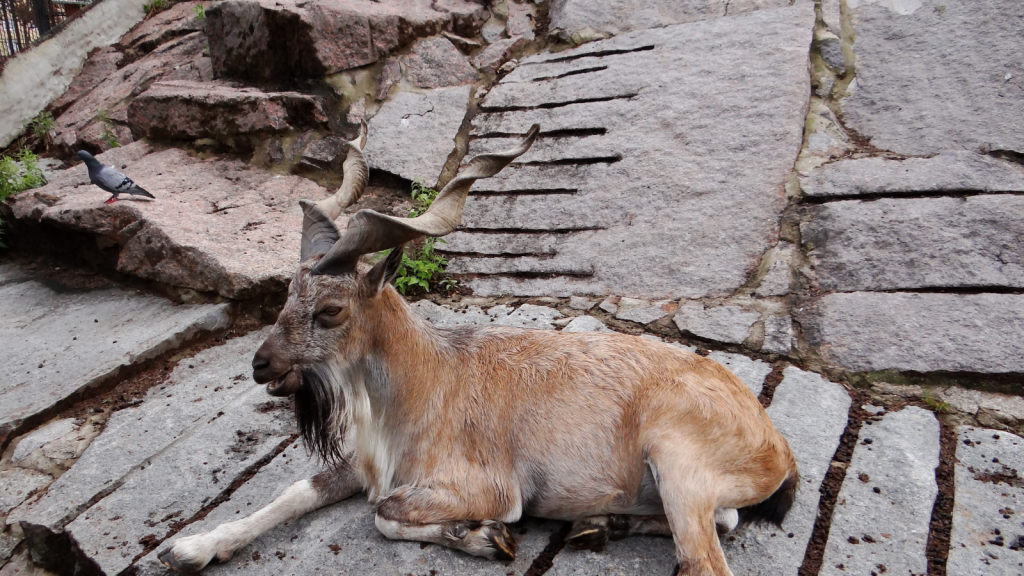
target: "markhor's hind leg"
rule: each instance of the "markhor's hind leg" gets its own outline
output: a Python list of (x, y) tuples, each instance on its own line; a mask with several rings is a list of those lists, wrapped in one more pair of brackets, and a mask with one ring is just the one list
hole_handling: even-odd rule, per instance
[[(566, 539), (567, 544), (572, 549), (602, 551), (608, 542), (631, 536), (641, 535), (672, 536), (667, 517), (663, 515), (616, 515), (612, 514), (586, 517), (575, 521)], [(714, 515), (716, 530), (719, 536), (735, 530), (739, 519), (737, 510), (732, 508), (717, 508)]]

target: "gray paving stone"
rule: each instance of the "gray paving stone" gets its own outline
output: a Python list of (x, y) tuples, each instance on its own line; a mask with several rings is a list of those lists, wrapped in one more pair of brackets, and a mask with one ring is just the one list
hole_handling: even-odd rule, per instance
[[(767, 249), (777, 243), (779, 214), (785, 203), (783, 187), (800, 146), (809, 90), (807, 57), (814, 17), (812, 4), (793, 6), (632, 33), (584, 45), (574, 50), (528, 57), (487, 94), (473, 123), (473, 135), (493, 137), (470, 140), (473, 151), (504, 147), (513, 134), (522, 134), (536, 121), (546, 131), (601, 128), (605, 132), (541, 136), (527, 154), (497, 177), (479, 182), (466, 205), (460, 251), (475, 254), (471, 238), (491, 247), (490, 233), (544, 233), (559, 238), (548, 254), (567, 270), (577, 271), (593, 265), (593, 273), (524, 278), (501, 272), (466, 279), (466, 283), (481, 297), (499, 294), (555, 296), (621, 294), (650, 300), (730, 294), (745, 283)], [(468, 257), (454, 254), (453, 263)]]
[(592, 331), (601, 332), (614, 332), (598, 319), (591, 316), (584, 315), (573, 319), (563, 328), (563, 332), (588, 332)]
[(7, 532), (0, 530), (0, 567), (3, 567), (10, 559), (15, 548), (21, 543), (23, 539)]
[(852, 49), (856, 56), (857, 79), (854, 94), (841, 102), (845, 124), (867, 138), (877, 147), (909, 155), (926, 155), (944, 151), (989, 149), (1024, 151), (1024, 99), (1019, 98), (1024, 81), (1024, 65), (1019, 58), (1024, 5), (1013, 0), (980, 0), (965, 3), (940, 0), (916, 0), (912, 2), (848, 2), (855, 39)]
[(785, 369), (783, 380), (776, 389), (771, 405), (767, 411), (777, 429), (786, 437), (795, 455), (801, 476), (801, 484), (795, 503), (781, 528), (745, 526), (721, 539), (731, 569), (735, 575), (764, 575), (795, 576), (803, 560), (817, 514), (820, 487), (846, 427), (851, 400), (844, 388), (815, 374), (790, 367)]
[(618, 309), (615, 314), (616, 319), (626, 320), (642, 324), (649, 324), (667, 316), (675, 310), (677, 306), (675, 302), (668, 300), (656, 302), (652, 302), (625, 297), (620, 299), (617, 305)]
[(163, 299), (116, 289), (59, 293), (33, 280), (0, 287), (0, 341), (10, 343), (0, 361), (0, 369), (7, 375), (0, 387), (0, 441), (25, 419), (44, 412), (63, 400), (115, 374), (122, 368), (148, 359), (174, 348), (199, 331), (222, 329), (229, 323), (228, 305), (193, 305), (175, 306)]
[(725, 16), (762, 8), (789, 6), (789, 0), (663, 0), (645, 0), (641, 1), (613, 0), (588, 1), (584, 0), (553, 0), (550, 7), (551, 29), (569, 37), (588, 31), (612, 35), (630, 31), (652, 28)]
[(970, 295), (927, 293), (922, 294), (856, 292), (825, 295), (797, 314), (810, 344), (820, 350), (824, 359), (835, 366), (854, 371), (872, 371), (891, 370), (928, 372), (935, 371), (956, 371), (989, 373), (1024, 372), (1024, 296), (1012, 294), (982, 294)]
[(400, 92), (382, 106), (375, 116), (369, 121), (367, 142), (364, 152), (370, 168), (381, 170), (412, 180), (418, 178), (422, 179), (430, 186), (434, 186), (449, 156), (455, 149), (454, 139), (466, 114), (470, 90), (469, 85), (420, 92)]
[(55, 440), (71, 432), (77, 430), (78, 426), (73, 418), (67, 418), (54, 421), (32, 432), (24, 437), (19, 441), (11, 458), (12, 462), (17, 463), (22, 461), (34, 451)]
[(764, 321), (764, 339), (761, 350), (766, 353), (785, 354), (791, 350), (793, 335), (792, 318), (788, 315), (784, 316), (767, 316)]
[(688, 302), (680, 306), (674, 318), (676, 324), (680, 330), (701, 338), (729, 343), (741, 344), (749, 335), (750, 329), (760, 316), (757, 312), (747, 311), (738, 306), (727, 305), (709, 308), (700, 303)]
[(251, 357), (267, 333), (263, 330), (227, 342), (180, 361), (165, 384), (149, 390), (140, 405), (116, 411), (110, 417), (103, 432), (93, 441), (73, 466), (56, 481), (41, 499), (25, 509), (17, 511), (9, 518), (9, 522), (18, 522), (31, 534), (39, 538), (58, 533), (92, 503), (119, 487), (155, 457), (176, 443), (184, 441), (220, 412), (225, 411), (254, 388), (249, 379)]
[(34, 470), (13, 467), (6, 470), (0, 471), (0, 513), (5, 515), (23, 502), (33, 493), (47, 486), (54, 479), (48, 475)]
[(546, 255), (555, 253), (554, 247), (559, 240), (557, 234), (506, 234), (502, 233), (482, 234), (473, 234), (457, 231), (443, 238), (446, 243), (436, 245), (437, 250), (443, 252), (467, 252), (472, 251), (479, 254), (508, 255), (522, 254), (527, 255)]
[(1014, 395), (987, 392), (967, 389), (951, 386), (935, 395), (939, 400), (946, 402), (958, 411), (977, 416), (983, 417), (990, 415), (999, 421), (1014, 424), (1020, 421), (1024, 421), (1024, 398)]
[(912, 406), (885, 415), (879, 422), (864, 422), (834, 510), (820, 575), (867, 574), (885, 567), (888, 574), (925, 574), (928, 570), (926, 550), (933, 507), (938, 491), (934, 472), (939, 463), (940, 426), (932, 412)]
[(964, 426), (959, 429), (956, 453), (955, 478), (955, 497), (949, 555), (946, 568), (948, 576), (995, 575), (1015, 575), (1024, 572), (1021, 567), (1024, 562), (1024, 531), (1021, 527), (1020, 516), (1024, 508), (1024, 479), (1019, 471), (1024, 470), (1024, 439), (1002, 431)]
[(709, 358), (721, 364), (743, 381), (755, 396), (760, 395), (765, 379), (772, 370), (771, 364), (760, 360), (755, 360), (743, 355), (716, 351), (708, 354)]
[(759, 297), (788, 295), (792, 281), (791, 265), (795, 255), (795, 246), (789, 242), (781, 241), (769, 254), (770, 262), (768, 270), (753, 293)]
[(868, 194), (890, 194), (969, 191), (998, 192), (1024, 192), (1024, 167), (1008, 161), (968, 151), (943, 152), (931, 158), (910, 158), (899, 160), (880, 158), (846, 159), (827, 164), (813, 171), (799, 182), (805, 195), (815, 197), (848, 196)]
[(1020, 240), (1024, 235), (1024, 197), (1013, 195), (983, 195), (962, 198), (883, 199), (867, 202), (857, 200), (833, 202), (811, 207), (801, 229), (803, 241), (813, 248), (808, 255), (814, 278), (823, 291), (844, 291), (934, 288), (1024, 287), (1024, 245)]
[(117, 574), (129, 567), (137, 556), (144, 552), (147, 541), (162, 541), (174, 528), (175, 523), (189, 519), (208, 503), (230, 487), (233, 482), (274, 451), (294, 433), (294, 419), (287, 404), (277, 404), (277, 409), (265, 409), (268, 398), (263, 388), (250, 387), (248, 391), (209, 420), (201, 423), (193, 433), (152, 458), (126, 479), (122, 486), (90, 507), (64, 529), (78, 548), (106, 574)]
[(593, 308), (596, 304), (596, 302), (579, 296), (571, 296), (569, 306), (575, 310), (587, 311)]
[(498, 325), (540, 329), (554, 329), (553, 320), (562, 317), (561, 313), (552, 308), (525, 304), (516, 309), (502, 305), (492, 307), (486, 311), (476, 306), (471, 306), (461, 309), (455, 309), (445, 306), (440, 306), (427, 300), (421, 300), (411, 304), (412, 309), (438, 327), (450, 327), (464, 325)]
[[(523, 573), (547, 544), (554, 524), (528, 519), (516, 525), (526, 533), (521, 534), (517, 559), (510, 565), (474, 557), (435, 545), (421, 547), (420, 543), (386, 540), (373, 524), (373, 509), (362, 493), (347, 500), (312, 513), (268, 532), (238, 553), (228, 563), (206, 567), (203, 574), (283, 574), (308, 575), (324, 573), (425, 574), (431, 573), (461, 575)], [(226, 521), (231, 521), (252, 513), (271, 501), (293, 482), (310, 477), (321, 469), (306, 454), (300, 443), (292, 445), (238, 489), (231, 498), (217, 507), (203, 520), (185, 528), (178, 536), (186, 536), (207, 531)], [(139, 576), (171, 575), (155, 559), (161, 548), (138, 561)], [(336, 553), (330, 546), (340, 547)]]
[(564, 550), (556, 556), (552, 568), (546, 573), (552, 576), (590, 576), (596, 574), (612, 576), (633, 576), (642, 574), (661, 575), (670, 575), (677, 562), (672, 539), (667, 537), (658, 537), (638, 536), (608, 543), (606, 549), (602, 552)]

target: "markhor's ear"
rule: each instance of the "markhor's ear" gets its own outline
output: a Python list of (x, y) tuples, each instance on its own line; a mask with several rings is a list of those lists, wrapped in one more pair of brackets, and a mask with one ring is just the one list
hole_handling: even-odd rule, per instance
[(363, 277), (362, 283), (363, 293), (368, 296), (374, 295), (380, 292), (386, 284), (390, 283), (397, 274), (402, 261), (404, 245), (399, 245), (391, 250), (388, 256), (373, 266), (369, 272)]

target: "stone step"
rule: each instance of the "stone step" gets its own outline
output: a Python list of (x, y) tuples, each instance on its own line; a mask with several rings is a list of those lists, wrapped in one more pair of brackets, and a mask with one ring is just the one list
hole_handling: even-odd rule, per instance
[(1024, 167), (1008, 161), (967, 151), (943, 152), (931, 158), (909, 158), (902, 160), (879, 158), (866, 158), (842, 160), (827, 164), (801, 179), (801, 187), (806, 196), (825, 199), (836, 196), (891, 194), (959, 193), (964, 191), (985, 192), (1024, 192)]
[(322, 99), (295, 92), (265, 92), (255, 88), (243, 87), (224, 82), (179, 81), (158, 81), (133, 100), (128, 109), (127, 121), (135, 138), (190, 140), (201, 138), (212, 138), (222, 140), (241, 135), (257, 135), (294, 129), (312, 128), (326, 125), (328, 120)]
[(1018, 264), (1024, 257), (1024, 197), (1013, 195), (983, 195), (962, 198), (882, 199), (867, 202), (850, 200), (809, 207), (805, 221), (800, 224), (804, 244), (812, 248), (808, 255), (814, 280), (823, 291), (843, 291), (940, 288), (1024, 287), (1024, 268)]
[(938, 491), (934, 472), (939, 463), (940, 426), (932, 412), (912, 406), (885, 415), (877, 421), (873, 419), (864, 422), (834, 510), (820, 575), (885, 573), (902, 574), (925, 574), (928, 570), (926, 550), (933, 507)]
[(619, 0), (602, 0), (598, 2), (583, 0), (567, 0), (552, 6), (550, 27), (568, 37), (583, 34), (619, 34), (625, 32), (727, 16), (764, 8), (784, 7), (792, 3), (788, 0), (732, 0), (726, 3), (715, 0), (657, 0), (639, 5)]
[(173, 349), (198, 333), (226, 328), (229, 322), (228, 304), (175, 306), (164, 299), (115, 288), (105, 288), (89, 291), (56, 291), (34, 279), (0, 285), (0, 340), (10, 344), (0, 362), (0, 368), (6, 375), (0, 390), (0, 441), (6, 441), (8, 435), (26, 420), (41, 415), (115, 375), (123, 368), (139, 363)]
[(472, 252), (477, 254), (500, 255), (555, 255), (555, 247), (560, 240), (560, 234), (539, 233), (535, 234), (455, 232), (444, 237), (444, 242), (435, 245), (436, 251), (459, 253)]
[(850, 371), (863, 372), (890, 370), (928, 372), (1018, 373), (1024, 371), (1024, 295), (1010, 294), (875, 293), (857, 292), (830, 294), (817, 299), (797, 315), (810, 344), (820, 350), (824, 359), (833, 365)]
[(1024, 561), (1024, 531), (1021, 527), (1020, 516), (1024, 501), (1024, 438), (1003, 431), (963, 426), (958, 431), (955, 472), (955, 496), (949, 554), (946, 567), (948, 576), (966, 576), (978, 574), (1005, 575), (1021, 574)]
[[(535, 121), (555, 136), (541, 137), (521, 162), (567, 162), (571, 165), (526, 165), (479, 184), (463, 215), (466, 229), (485, 228), (502, 232), (603, 228), (585, 238), (569, 235), (553, 249), (564, 261), (594, 263), (593, 275), (586, 278), (472, 278), (465, 282), (478, 295), (516, 295), (625, 294), (652, 299), (730, 294), (744, 284), (768, 247), (775, 244), (779, 215), (784, 205), (783, 188), (801, 141), (807, 96), (807, 55), (814, 16), (810, 3), (691, 24), (682, 24), (590, 43), (570, 51), (528, 57), (484, 97), (475, 132), (499, 137), (471, 140), (471, 152), (502, 148)], [(591, 66), (602, 69), (540, 81), (546, 68), (561, 74)], [(485, 198), (489, 192), (508, 192), (497, 198)], [(598, 162), (572, 166), (575, 161)], [(464, 252), (478, 252), (465, 244)], [(635, 95), (630, 101), (615, 99)]]
[[(302, 216), (297, 200), (325, 198), (329, 192), (306, 178), (277, 175), (232, 159), (200, 160), (176, 148), (155, 152), (149, 145), (139, 142), (98, 155), (100, 161), (116, 167), (157, 197), (151, 201), (128, 198), (107, 206), (103, 202), (111, 195), (90, 184), (83, 163), (64, 171), (45, 186), (13, 197), (13, 215), (21, 221), (38, 222), (94, 236), (105, 245), (118, 245), (117, 271), (169, 285), (241, 299), (284, 290), (294, 273), (298, 260)], [(344, 217), (338, 223), (344, 228)]]
[(120, 410), (111, 415), (103, 431), (89, 446), (75, 464), (52, 485), (44, 496), (27, 508), (17, 511), (8, 518), (9, 523), (17, 522), (37, 540), (56, 534), (98, 499), (119, 488), (129, 476), (144, 467), (172, 445), (185, 439), (252, 390), (249, 378), (251, 356), (267, 334), (264, 330), (238, 338), (179, 361), (165, 383), (148, 391), (141, 404)]
[(557, 257), (549, 258), (524, 257), (516, 258), (491, 257), (462, 257), (452, 259), (447, 269), (448, 274), (554, 274), (576, 276), (589, 276), (593, 274), (594, 269), (593, 265), (585, 261), (571, 260), (566, 261)]

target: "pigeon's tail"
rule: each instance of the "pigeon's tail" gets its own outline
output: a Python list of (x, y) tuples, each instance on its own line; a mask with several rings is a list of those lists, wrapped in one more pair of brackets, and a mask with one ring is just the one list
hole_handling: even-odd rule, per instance
[(136, 185), (128, 191), (132, 194), (144, 196), (150, 198), (155, 199), (155, 196), (146, 190)]

